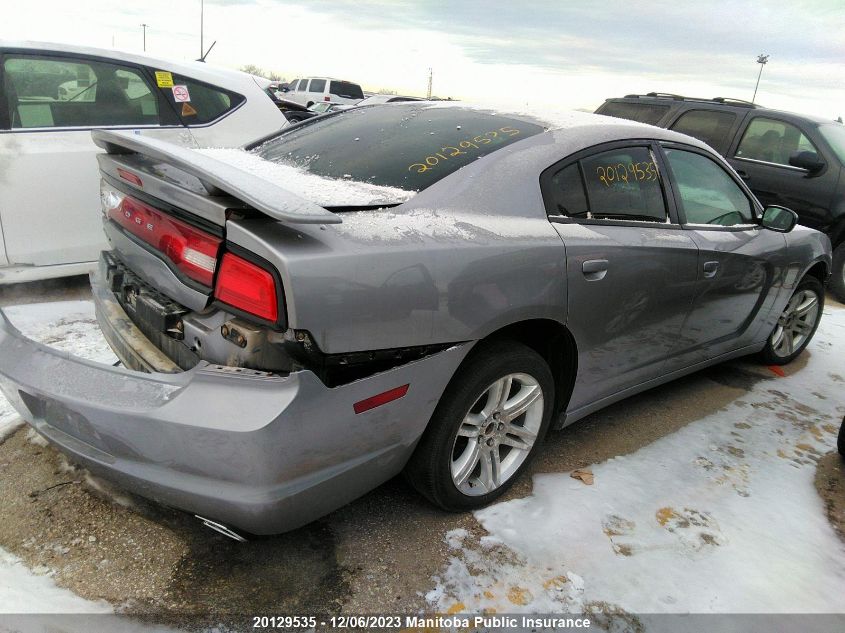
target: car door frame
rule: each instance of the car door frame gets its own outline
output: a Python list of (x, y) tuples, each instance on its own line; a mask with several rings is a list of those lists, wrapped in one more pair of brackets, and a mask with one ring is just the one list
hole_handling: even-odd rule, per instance
[[(653, 138), (631, 138), (597, 144), (574, 153), (556, 162), (543, 170), (540, 176), (540, 187), (544, 204), (550, 223), (557, 224), (604, 227), (663, 229), (685, 235), (674, 196), (668, 182), (668, 173), (657, 140)], [(610, 151), (633, 147), (647, 147), (657, 165), (664, 204), (667, 214), (667, 222), (592, 218), (576, 218), (550, 213), (550, 181), (555, 174), (569, 166), (587, 158)], [(680, 337), (676, 337), (676, 343), (663, 358), (633, 369), (634, 375), (630, 383), (616, 386), (613, 392), (600, 392), (583, 384), (583, 377), (574, 387), (566, 415), (567, 422), (584, 416), (641, 389), (650, 384), (662, 381), (663, 367), (673, 355), (680, 353), (676, 346), (680, 344)], [(687, 305), (679, 307), (683, 314), (680, 318), (679, 332), (693, 307), (694, 295), (690, 287)], [(697, 276), (698, 248), (690, 238), (686, 248), (696, 261), (690, 272)], [(584, 340), (578, 341), (577, 331), (572, 333), (579, 348), (579, 376), (583, 370), (580, 360), (583, 354), (589, 354), (590, 350), (582, 349)], [(573, 300), (573, 293), (568, 289), (567, 322), (572, 332), (570, 307)], [(566, 238), (560, 237), (567, 251), (567, 282), (572, 273), (569, 269), (571, 248), (566, 246)], [(587, 189), (582, 170), (582, 185)], [(629, 370), (616, 374), (621, 376)]]
[[(725, 153), (729, 153), (735, 142), (739, 131), (744, 128), (744, 122), (752, 110), (750, 108), (744, 112), (740, 112), (738, 108), (734, 107), (728, 108), (720, 105), (710, 104), (706, 102), (691, 102), (671, 111), (673, 115), (663, 121), (660, 126), (668, 130), (674, 131), (673, 126), (684, 116), (694, 111), (721, 112), (728, 112), (735, 115), (735, 120), (727, 136), (727, 142)], [(718, 149), (712, 148), (719, 154), (725, 156)]]
[[(750, 188), (736, 172), (725, 158), (718, 153), (698, 146), (676, 141), (659, 141), (659, 150), (667, 169), (669, 187), (675, 202), (683, 230), (700, 232), (743, 233), (750, 231), (769, 231), (760, 224), (764, 208)], [(705, 157), (722, 167), (724, 171), (746, 196), (751, 204), (753, 223), (728, 226), (687, 223), (673, 171), (665, 153), (666, 148), (694, 153)], [(739, 337), (733, 339), (753, 345), (771, 310), (785, 293), (791, 292), (786, 287), (783, 273), (787, 271), (788, 257), (785, 237), (778, 233), (783, 239), (782, 249), (784, 266), (779, 279), (776, 270), (768, 291), (760, 295), (751, 312), (741, 328)], [(689, 316), (694, 314), (699, 298), (706, 288), (703, 268), (699, 266), (700, 283), (701, 289), (696, 295), (696, 302)], [(706, 358), (699, 358), (695, 361), (711, 360), (723, 353), (730, 353), (736, 349), (725, 349), (726, 345), (716, 354), (711, 354)], [(702, 256), (707, 251), (701, 250)], [(683, 369), (679, 367), (671, 369)]]
[[(770, 202), (796, 209), (801, 219), (801, 223), (823, 231), (828, 230), (839, 173), (829, 174), (831, 170), (838, 172), (839, 163), (827, 145), (817, 132), (809, 128), (800, 118), (765, 110), (751, 111), (738, 131), (725, 157), (737, 173), (745, 180), (750, 188), (754, 187), (753, 174), (746, 174), (743, 165), (758, 170), (774, 170), (769, 178), (776, 178), (778, 171), (787, 178), (814, 179), (816, 186), (810, 189), (819, 189), (818, 184), (826, 179), (829, 185), (821, 189), (819, 195), (813, 199), (798, 194), (789, 196), (784, 194)], [(814, 146), (819, 157), (825, 162), (825, 166), (818, 172), (811, 174), (805, 169), (791, 165), (737, 156), (736, 154), (743, 139), (749, 128), (756, 119), (766, 119), (796, 128)], [(803, 209), (795, 204), (803, 202)], [(785, 187), (783, 191), (788, 191), (790, 187)]]

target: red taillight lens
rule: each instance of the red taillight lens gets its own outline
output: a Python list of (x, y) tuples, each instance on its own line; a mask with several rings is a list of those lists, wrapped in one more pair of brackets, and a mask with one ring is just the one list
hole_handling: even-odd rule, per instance
[(220, 301), (248, 313), (273, 322), (278, 320), (278, 305), (275, 282), (273, 276), (266, 270), (236, 255), (227, 252), (223, 256), (217, 278), (214, 296)]
[(330, 101), (330, 96), (324, 96), (324, 101)]
[(116, 206), (108, 209), (108, 216), (128, 231), (167, 256), (177, 267), (189, 277), (207, 286), (211, 287), (217, 262), (217, 256), (222, 240), (199, 230), (181, 221), (171, 217), (136, 199), (127, 196)]

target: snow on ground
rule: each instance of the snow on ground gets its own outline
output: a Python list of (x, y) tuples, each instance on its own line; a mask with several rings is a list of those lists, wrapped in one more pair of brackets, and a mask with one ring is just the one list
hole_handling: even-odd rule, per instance
[(14, 613), (18, 614), (29, 613), (112, 613), (112, 607), (107, 602), (86, 600), (65, 589), (56, 586), (46, 568), (36, 568), (36, 574), (28, 569), (20, 559), (0, 548), (0, 613)]
[(836, 433), (845, 411), (845, 309), (829, 306), (807, 353), (807, 365), (786, 377), (759, 380), (744, 398), (635, 452), (594, 466), (595, 485), (587, 486), (564, 473), (537, 475), (531, 497), (500, 503), (475, 513), (488, 535), (478, 540), (462, 529), (447, 533), (446, 541), (454, 555), (427, 598), (433, 607), (444, 611), (549, 612), (620, 608), (630, 613), (836, 613), (845, 607), (845, 547), (829, 523), (813, 484), (816, 457), (834, 449)]

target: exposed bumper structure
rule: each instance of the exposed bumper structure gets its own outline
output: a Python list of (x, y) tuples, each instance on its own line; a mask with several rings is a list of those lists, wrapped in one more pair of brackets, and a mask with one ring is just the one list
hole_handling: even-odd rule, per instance
[[(337, 388), (328, 388), (309, 370), (281, 376), (202, 363), (190, 371), (175, 373), (146, 373), (90, 362), (24, 338), (0, 310), (0, 388), (20, 414), (57, 447), (90, 470), (144, 497), (223, 522), (252, 534), (280, 533), (307, 523), (351, 501), (401, 471), (430, 418), (444, 388), (471, 346), (457, 346), (431, 356)], [(120, 320), (121, 308), (95, 278), (94, 286), (98, 315), (113, 346), (146, 340), (140, 332)], [(404, 397), (361, 414), (354, 413), (352, 404), (404, 384), (411, 385)]]

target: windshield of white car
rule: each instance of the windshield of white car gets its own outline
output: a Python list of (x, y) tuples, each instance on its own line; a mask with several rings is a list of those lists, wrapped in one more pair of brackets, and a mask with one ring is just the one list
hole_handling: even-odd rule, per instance
[(845, 125), (838, 123), (824, 124), (819, 127), (819, 131), (831, 147), (841, 163), (845, 165)]
[(544, 131), (542, 125), (481, 110), (458, 107), (434, 107), (424, 102), (392, 105), (361, 107), (323, 116), (285, 131), (255, 148), (255, 153), (266, 160), (298, 167), (314, 174), (330, 178), (358, 181), (412, 191), (420, 191), (475, 160), (513, 143)]

